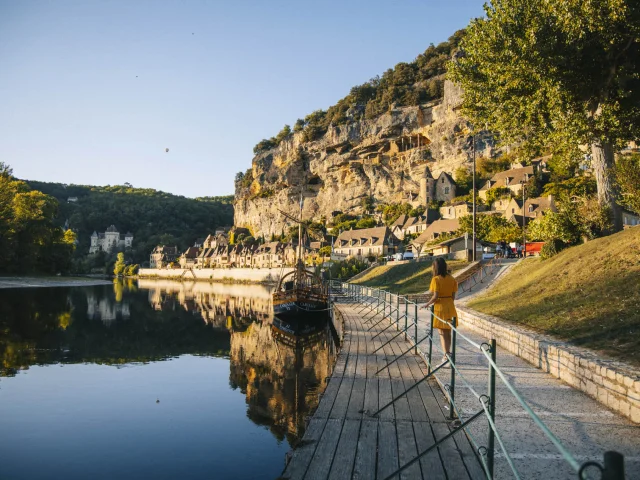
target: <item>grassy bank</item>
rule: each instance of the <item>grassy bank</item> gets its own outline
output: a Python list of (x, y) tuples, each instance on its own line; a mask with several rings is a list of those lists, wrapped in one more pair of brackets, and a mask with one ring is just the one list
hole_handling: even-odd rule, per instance
[[(392, 262), (386, 265), (376, 267), (362, 277), (352, 283), (389, 290), (394, 293), (409, 294), (413, 294), (425, 292), (429, 287), (432, 275), (432, 266), (431, 262), (415, 262), (404, 264), (395, 264)], [(447, 263), (451, 271), (459, 270), (469, 264), (462, 261), (451, 261)]]
[(579, 345), (595, 349), (633, 364), (640, 365), (640, 227), (630, 229), (605, 238), (598, 239), (566, 250), (549, 260), (531, 259), (517, 265), (486, 294), (470, 302), (469, 306), (479, 311), (498, 316), (510, 322), (533, 328)]

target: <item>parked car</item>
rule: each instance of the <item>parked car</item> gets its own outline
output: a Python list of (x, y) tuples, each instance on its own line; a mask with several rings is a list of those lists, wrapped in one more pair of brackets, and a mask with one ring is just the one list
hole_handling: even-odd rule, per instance
[(404, 252), (402, 255), (402, 259), (407, 260), (412, 260), (414, 259), (414, 255), (413, 252)]

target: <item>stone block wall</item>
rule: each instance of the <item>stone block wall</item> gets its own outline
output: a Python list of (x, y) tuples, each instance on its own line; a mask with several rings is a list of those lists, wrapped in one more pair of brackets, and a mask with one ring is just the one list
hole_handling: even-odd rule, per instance
[(496, 317), (480, 313), (465, 307), (457, 306), (460, 323), (475, 330), (488, 339), (495, 338), (500, 347), (526, 360), (542, 370), (551, 374), (575, 388), (584, 392), (612, 410), (623, 415), (636, 423), (640, 423), (640, 370), (622, 362), (609, 359), (603, 359), (590, 350), (579, 348), (524, 328), (508, 324)]

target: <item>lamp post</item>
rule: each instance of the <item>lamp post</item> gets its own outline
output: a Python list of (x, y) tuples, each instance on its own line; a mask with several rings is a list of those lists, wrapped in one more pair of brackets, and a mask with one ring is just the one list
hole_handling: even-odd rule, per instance
[(473, 250), (472, 255), (472, 261), (476, 262), (476, 169), (475, 146), (475, 132), (472, 132), (472, 154), (473, 164), (472, 183), (472, 187), (473, 215), (472, 238), (472, 246)]
[(522, 193), (523, 205), (522, 209), (523, 217), (522, 221), (523, 237), (523, 257), (526, 257), (526, 198), (525, 194), (526, 190), (526, 182), (522, 179)]

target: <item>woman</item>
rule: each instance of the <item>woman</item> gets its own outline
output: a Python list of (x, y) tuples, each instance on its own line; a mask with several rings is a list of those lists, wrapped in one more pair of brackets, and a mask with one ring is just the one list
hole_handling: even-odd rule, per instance
[(453, 318), (457, 318), (457, 312), (454, 305), (455, 295), (458, 289), (457, 281), (448, 273), (447, 265), (444, 258), (438, 256), (433, 263), (433, 276), (429, 289), (433, 294), (433, 298), (422, 308), (427, 308), (433, 304), (434, 306), (434, 318), (433, 322), (434, 328), (438, 328), (440, 333), (440, 339), (443, 350), (448, 355), (450, 354), (451, 342), (451, 326), (439, 319), (445, 320), (449, 322), (453, 322)]

